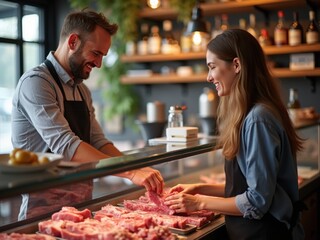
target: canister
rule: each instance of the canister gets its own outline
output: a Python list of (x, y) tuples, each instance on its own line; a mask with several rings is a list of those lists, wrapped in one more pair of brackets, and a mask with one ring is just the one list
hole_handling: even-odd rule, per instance
[(156, 101), (152, 102), (148, 102), (147, 105), (147, 122), (165, 122), (166, 117), (165, 114), (165, 105), (163, 102), (159, 101)]

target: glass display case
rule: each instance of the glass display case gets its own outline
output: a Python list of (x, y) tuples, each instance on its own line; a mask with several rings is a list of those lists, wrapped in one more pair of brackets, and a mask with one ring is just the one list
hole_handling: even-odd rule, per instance
[(48, 218), (55, 212), (60, 210), (64, 206), (74, 206), (78, 208), (88, 207), (93, 211), (108, 203), (116, 204), (126, 199), (134, 199), (144, 194), (145, 189), (132, 184), (129, 180), (113, 176), (118, 173), (142, 167), (151, 166), (159, 170), (164, 178), (167, 187), (177, 184), (179, 179), (186, 182), (199, 181), (200, 174), (207, 174), (208, 169), (218, 167), (222, 171), (223, 162), (218, 151), (215, 151), (216, 141), (214, 137), (208, 137), (183, 144), (174, 144), (170, 143), (144, 146), (144, 148), (125, 151), (124, 156), (105, 159), (98, 162), (79, 165), (60, 163), (56, 166), (42, 171), (30, 172), (0, 172), (0, 232), (20, 232), (31, 233), (37, 231), (37, 223), (41, 220)]
[[(37, 231), (37, 225), (39, 221), (49, 218), (54, 212), (58, 211), (64, 206), (74, 206), (79, 209), (86, 208), (95, 211), (107, 204), (117, 204), (126, 199), (135, 199), (144, 194), (145, 189), (132, 184), (129, 180), (113, 176), (118, 173), (147, 166), (151, 166), (159, 170), (165, 179), (166, 188), (179, 183), (189, 183), (209, 180), (214, 181), (224, 181), (224, 160), (221, 154), (221, 150), (216, 148), (216, 137), (205, 137), (195, 141), (181, 144), (167, 143), (148, 145), (143, 148), (125, 151), (124, 156), (105, 159), (98, 162), (79, 165), (65, 165), (63, 162), (59, 165), (43, 171), (28, 173), (0, 173), (0, 232), (16, 232), (33, 233)], [(320, 126), (318, 122), (297, 128), (298, 134), (305, 139), (305, 150), (298, 155), (298, 170), (302, 178), (300, 186), (300, 195), (303, 200), (318, 190), (320, 180), (319, 171), (319, 146)], [(221, 216), (211, 223), (210, 226), (189, 235), (186, 239), (198, 239), (209, 234), (213, 234), (223, 228), (225, 219)], [(26, 211), (25, 207), (26, 201), (29, 207)]]

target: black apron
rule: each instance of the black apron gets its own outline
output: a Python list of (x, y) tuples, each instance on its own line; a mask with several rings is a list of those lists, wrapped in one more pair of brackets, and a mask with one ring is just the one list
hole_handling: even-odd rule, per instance
[[(258, 220), (254, 219), (248, 219), (241, 216), (225, 216), (226, 227), (227, 229), (228, 235), (231, 240), (273, 240), (277, 239), (286, 240), (292, 239), (291, 233), (285, 224), (279, 221), (275, 218), (268, 212), (262, 217), (264, 218)], [(244, 176), (241, 171), (236, 158), (232, 160), (225, 160), (226, 183), (225, 190), (225, 197), (233, 197), (246, 191), (248, 187), (246, 180)]]
[[(67, 185), (56, 188), (51, 188), (45, 191), (34, 193), (30, 193), (28, 197), (28, 202), (26, 216), (22, 216), (25, 218), (35, 217), (46, 213), (60, 210), (64, 206), (70, 206), (74, 204), (81, 203), (87, 200), (92, 200), (92, 192), (93, 184), (91, 180), (81, 182)], [(45, 63), (54, 79), (57, 83), (64, 97), (64, 115), (69, 124), (72, 131), (82, 140), (90, 144), (90, 114), (86, 103), (79, 88), (78, 89), (81, 95), (82, 101), (70, 101), (66, 100), (66, 96), (59, 78), (52, 64), (49, 60), (45, 60)], [(51, 152), (49, 148), (47, 152)]]
[(82, 101), (69, 101), (67, 100), (59, 77), (50, 61), (46, 59), (44, 63), (45, 63), (51, 74), (58, 85), (63, 95), (64, 99), (64, 116), (68, 122), (71, 129), (80, 139), (90, 144), (90, 114), (86, 103), (79, 88), (78, 87)]

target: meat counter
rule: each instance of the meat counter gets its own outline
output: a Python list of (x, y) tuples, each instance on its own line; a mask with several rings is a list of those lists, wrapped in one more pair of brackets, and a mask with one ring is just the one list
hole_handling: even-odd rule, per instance
[[(32, 173), (14, 173), (10, 174), (0, 173), (0, 232), (14, 232), (33, 233), (38, 230), (38, 222), (48, 218), (63, 206), (74, 206), (79, 209), (88, 208), (94, 212), (107, 204), (117, 205), (127, 199), (135, 199), (144, 194), (145, 190), (134, 185), (129, 181), (111, 175), (118, 173), (147, 166), (151, 166), (161, 171), (167, 188), (179, 183), (199, 182), (201, 176), (213, 176), (215, 181), (223, 181), (223, 160), (220, 150), (216, 150), (216, 141), (214, 137), (204, 137), (195, 142), (184, 144), (176, 144), (168, 143), (156, 145), (148, 145), (141, 149), (135, 149), (124, 152), (124, 156), (104, 159), (94, 164), (72, 165), (63, 165), (44, 171)], [(307, 151), (297, 157), (302, 169), (311, 168), (315, 174), (306, 177), (300, 186), (300, 193), (303, 200), (319, 189), (319, 186), (319, 145), (319, 123), (298, 127), (299, 134), (308, 139)], [(218, 216), (206, 226), (189, 234), (182, 233), (185, 239), (199, 239), (210, 235), (210, 239), (220, 239), (225, 233), (223, 216)], [(31, 196), (34, 208), (27, 216), (23, 215), (23, 199)]]
[[(167, 187), (173, 186), (181, 181), (185, 182), (198, 181), (202, 171), (206, 172), (209, 168), (217, 172), (223, 172), (223, 160), (216, 148), (216, 139), (212, 137), (203, 137), (196, 141), (184, 143), (172, 143), (148, 145), (141, 149), (135, 149), (124, 152), (124, 156), (105, 159), (98, 162), (79, 165), (69, 165), (64, 163), (43, 171), (33, 172), (0, 172), (0, 232), (6, 232), (33, 233), (38, 231), (38, 223), (50, 217), (64, 206), (73, 206), (79, 209), (89, 208), (91, 211), (95, 211), (108, 204), (116, 205), (128, 199), (135, 199), (144, 194), (145, 189), (133, 184), (128, 180), (111, 175), (147, 166), (151, 166), (161, 171)], [(220, 228), (224, 223), (222, 216), (217, 216), (208, 226), (189, 235), (191, 240)]]

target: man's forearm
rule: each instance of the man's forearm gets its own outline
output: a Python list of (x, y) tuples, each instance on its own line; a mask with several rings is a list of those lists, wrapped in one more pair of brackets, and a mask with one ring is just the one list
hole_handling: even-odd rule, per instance
[(87, 143), (85, 142), (81, 142), (75, 152), (71, 160), (71, 161), (80, 162), (91, 162), (98, 161), (98, 160), (110, 157), (110, 156), (96, 149)]

